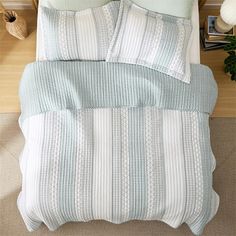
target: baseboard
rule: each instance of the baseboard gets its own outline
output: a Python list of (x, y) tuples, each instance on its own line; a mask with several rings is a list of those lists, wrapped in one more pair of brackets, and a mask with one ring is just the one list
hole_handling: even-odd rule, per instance
[(2, 4), (5, 9), (11, 9), (9, 10), (14, 9), (18, 10), (23, 9), (33, 9), (33, 7), (31, 3), (14, 2), (13, 1), (9, 2), (5, 1), (7, 2), (2, 1)]

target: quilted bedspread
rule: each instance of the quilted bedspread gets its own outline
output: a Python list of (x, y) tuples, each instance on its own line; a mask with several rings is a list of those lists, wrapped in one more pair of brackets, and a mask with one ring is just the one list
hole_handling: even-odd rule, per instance
[(20, 88), (20, 95), (22, 112), (19, 122), (25, 138), (25, 145), (21, 156), (20, 163), (23, 179), (22, 190), (18, 198), (18, 207), (29, 231), (37, 230), (42, 222), (51, 230), (55, 230), (64, 223), (72, 221), (87, 221), (101, 219), (119, 224), (131, 220), (160, 220), (175, 228), (186, 222), (195, 235), (200, 235), (206, 225), (216, 213), (219, 205), (219, 198), (212, 188), (212, 173), (215, 167), (215, 159), (211, 149), (208, 120), (214, 108), (217, 96), (217, 87), (210, 69), (202, 65), (191, 65), (191, 83), (187, 84), (159, 72), (141, 66), (100, 62), (61, 62), (36, 62), (28, 65), (24, 72)]

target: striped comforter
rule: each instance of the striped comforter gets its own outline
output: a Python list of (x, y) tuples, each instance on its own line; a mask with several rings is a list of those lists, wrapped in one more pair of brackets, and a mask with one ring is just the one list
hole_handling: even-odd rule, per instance
[(219, 199), (212, 187), (212, 173), (215, 167), (215, 160), (211, 149), (208, 123), (209, 115), (213, 110), (217, 95), (217, 88), (211, 72), (207, 67), (200, 65), (191, 65), (191, 84), (187, 84), (156, 71), (141, 66), (100, 62), (37, 62), (27, 66), (21, 82), (20, 93), (22, 113), (20, 119), (20, 125), (25, 137), (25, 146), (21, 156), (20, 164), (23, 177), (22, 190), (18, 198), (18, 207), (29, 231), (37, 230), (43, 222), (51, 230), (55, 230), (61, 225), (70, 221), (86, 221), (101, 219), (115, 223), (120, 223), (132, 220), (160, 220), (175, 228), (186, 222), (195, 235), (200, 235), (204, 227), (215, 215), (219, 204)]

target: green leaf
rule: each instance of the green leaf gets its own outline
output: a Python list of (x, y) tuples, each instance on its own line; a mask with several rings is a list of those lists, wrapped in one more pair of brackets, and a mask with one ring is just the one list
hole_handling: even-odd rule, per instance
[(235, 51), (236, 49), (236, 36), (227, 36), (226, 35), (225, 40), (229, 42), (229, 44), (225, 45), (224, 50), (227, 51)]
[(227, 73), (230, 71), (228, 66), (225, 66), (224, 70), (226, 74)]
[(224, 61), (225, 66), (224, 69), (225, 73), (230, 73), (231, 75), (231, 79), (234, 81), (236, 81), (236, 36), (226, 36), (225, 39), (226, 40), (230, 43), (229, 44), (225, 45), (224, 49), (229, 55)]
[(226, 64), (236, 64), (236, 56), (235, 55), (231, 55), (227, 57), (224, 62)]
[(230, 42), (236, 42), (236, 36), (226, 36), (225, 39), (226, 40)]
[(232, 43), (225, 45), (224, 50), (227, 51), (232, 51), (236, 50), (236, 42), (232, 42)]
[(229, 51), (228, 54), (231, 55), (236, 55), (236, 52), (234, 51)]

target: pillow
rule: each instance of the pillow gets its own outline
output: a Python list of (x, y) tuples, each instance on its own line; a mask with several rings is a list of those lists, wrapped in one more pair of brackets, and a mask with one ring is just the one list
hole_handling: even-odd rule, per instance
[(192, 29), (191, 24), (191, 20), (157, 13), (144, 9), (131, 2), (130, 0), (122, 0), (120, 6), (120, 10), (116, 27), (106, 60), (108, 62), (114, 62), (136, 64), (148, 67), (159, 71), (187, 83), (190, 83), (190, 71), (189, 54), (191, 42), (190, 41)]
[(84, 9), (99, 7), (104, 5), (111, 1), (112, 0), (40, 0), (41, 7), (42, 6), (44, 6), (50, 8), (54, 8), (60, 10), (72, 10), (77, 11), (86, 10)]
[(105, 60), (111, 39), (113, 35), (118, 15), (119, 7), (119, 2), (115, 1), (102, 7), (84, 10), (82, 11), (61, 11), (44, 7), (41, 7), (41, 19), (42, 37), (44, 40), (44, 44), (46, 55), (45, 54), (47, 60)]
[[(195, 0), (133, 0), (133, 2), (140, 6), (149, 10), (162, 13), (181, 17), (185, 17), (190, 18), (191, 16), (193, 1)], [(102, 6), (112, 0), (41, 0), (41, 4), (48, 7), (63, 10), (83, 10), (89, 8)]]
[(180, 17), (191, 18), (193, 4), (194, 0), (133, 0), (133, 2), (142, 7), (152, 11), (170, 15), (176, 16)]

